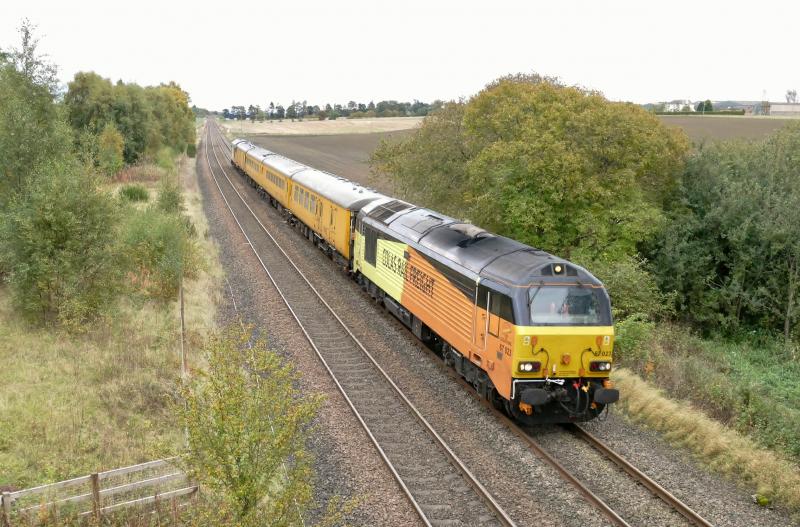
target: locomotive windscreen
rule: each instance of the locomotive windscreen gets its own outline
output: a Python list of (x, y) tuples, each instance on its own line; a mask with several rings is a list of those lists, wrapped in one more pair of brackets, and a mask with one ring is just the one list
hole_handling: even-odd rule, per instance
[(607, 326), (611, 324), (610, 302), (605, 291), (599, 288), (576, 285), (574, 286), (545, 286), (530, 288), (529, 293), (530, 317), (531, 325), (598, 326)]

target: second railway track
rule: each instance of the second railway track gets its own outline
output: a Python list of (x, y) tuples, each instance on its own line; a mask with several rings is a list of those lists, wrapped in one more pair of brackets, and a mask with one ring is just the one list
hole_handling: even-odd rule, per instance
[[(225, 167), (217, 155), (212, 130), (208, 127), (204, 151), (214, 182), (245, 238), (296, 321), (411, 503), (426, 525), (500, 525), (511, 526), (516, 524), (399, 389), (318, 293), (257, 218), (226, 174)], [(265, 235), (256, 240), (251, 238), (247, 233), (261, 230)]]

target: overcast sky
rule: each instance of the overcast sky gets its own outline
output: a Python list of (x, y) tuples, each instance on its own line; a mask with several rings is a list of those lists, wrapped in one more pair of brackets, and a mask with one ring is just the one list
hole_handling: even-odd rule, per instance
[(140, 0), (120, 2), (5, 0), (0, 11), (0, 47), (18, 46), (17, 28), (24, 17), (39, 25), (40, 47), (59, 67), (62, 80), (67, 83), (77, 71), (92, 70), (108, 78), (147, 85), (174, 80), (187, 90), (196, 105), (214, 110), (235, 105), (287, 103), (294, 99), (316, 104), (354, 101), (451, 99), (474, 94), (492, 79), (511, 72), (536, 72), (560, 77), (563, 81), (600, 90), (609, 98), (640, 103), (675, 99), (760, 100), (765, 90), (768, 100), (783, 100), (787, 88), (800, 88), (800, 70), (797, 59), (800, 2), (784, 1), (734, 2), (568, 1), (538, 2), (534, 0), (449, 1), (307, 0), (238, 1), (209, 3)]

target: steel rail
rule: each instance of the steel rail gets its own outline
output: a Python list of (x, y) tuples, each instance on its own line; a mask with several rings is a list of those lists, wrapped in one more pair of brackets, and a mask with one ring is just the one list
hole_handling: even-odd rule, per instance
[[(262, 229), (279, 251), (357, 346), (386, 380), (418, 421), (439, 446), (453, 465), (500, 522), (508, 527), (516, 525), (495, 499), (464, 464), (377, 362), (360, 341), (351, 331), (292, 260), (263, 224), (227, 175), (214, 150), (214, 141), (210, 127), (208, 135), (215, 160), (232, 189)], [(204, 145), (206, 159), (213, 179), (228, 209), (271, 282), (287, 307), (303, 333), (365, 431), (399, 485), (427, 526), (432, 524), (394, 466), (337, 378), (286, 297), (249, 238), (227, 199), (216, 177), (208, 155), (208, 145)], [(217, 135), (222, 136), (216, 128)]]
[(712, 527), (711, 523), (706, 520), (676, 497), (621, 456), (600, 440), (583, 428), (575, 424), (567, 424), (562, 426), (590, 445), (645, 487), (653, 494), (662, 500), (692, 523), (701, 527)]

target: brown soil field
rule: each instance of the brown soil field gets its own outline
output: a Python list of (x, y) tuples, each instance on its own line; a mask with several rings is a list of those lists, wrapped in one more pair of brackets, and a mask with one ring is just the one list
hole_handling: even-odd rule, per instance
[(327, 135), (350, 134), (370, 134), (412, 129), (418, 126), (422, 121), (423, 117), (387, 117), (385, 118), (374, 118), (325, 120), (321, 121), (314, 118), (308, 118), (302, 121), (294, 121), (287, 119), (280, 121), (269, 121), (259, 122), (220, 120), (220, 124), (230, 133), (237, 136), (262, 134), (277, 135)]
[(383, 193), (392, 194), (393, 188), (389, 181), (370, 177), (368, 158), (383, 138), (389, 140), (405, 136), (409, 131), (382, 132), (381, 133), (292, 136), (268, 135), (249, 135), (243, 136), (255, 144), (318, 169), (324, 170), (371, 187)]
[(790, 118), (741, 116), (705, 116), (679, 115), (673, 116), (659, 115), (660, 120), (667, 126), (678, 127), (683, 129), (694, 143), (718, 139), (759, 139), (768, 135), (792, 121)]

